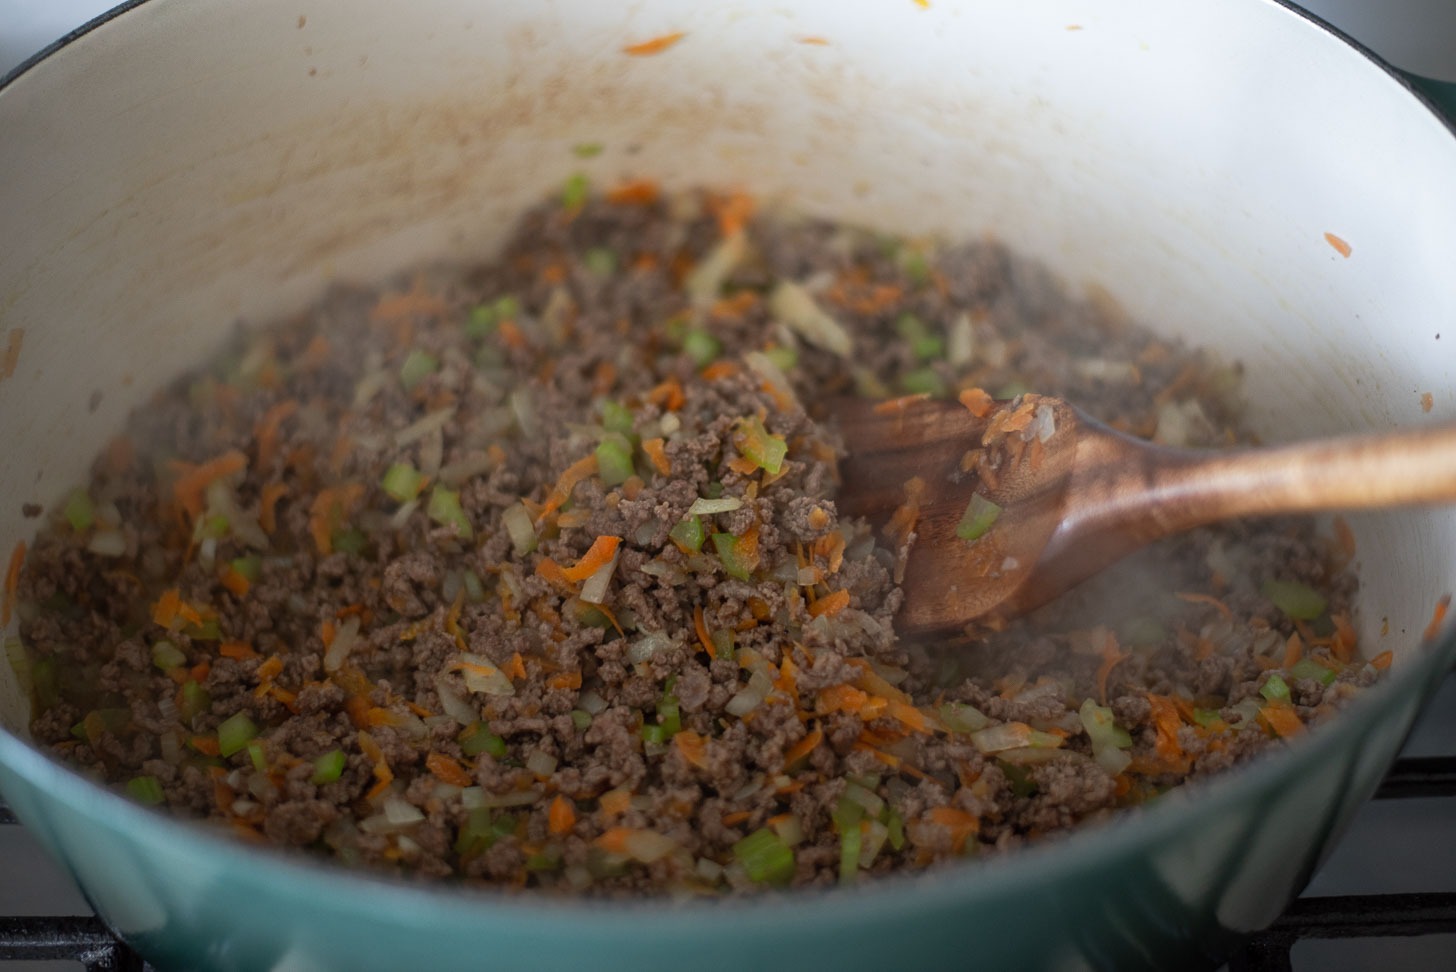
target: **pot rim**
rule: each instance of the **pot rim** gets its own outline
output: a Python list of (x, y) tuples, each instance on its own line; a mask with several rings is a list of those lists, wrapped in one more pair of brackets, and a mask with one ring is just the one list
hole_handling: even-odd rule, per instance
[[(272, 883), (333, 912), (357, 912), (362, 904), (405, 925), (471, 920), (485, 907), (531, 934), (551, 933), (566, 916), (575, 930), (603, 937), (636, 935), (641, 928), (621, 919), (649, 915), (677, 926), (702, 919), (728, 917), (722, 928), (733, 935), (820, 920), (881, 923), (947, 900), (986, 898), (1056, 876), (1095, 873), (1132, 851), (1154, 846), (1190, 826), (1215, 818), (1220, 808), (1281, 786), (1297, 767), (1329, 758), (1366, 724), (1390, 717), (1412, 692), (1425, 702), (1456, 663), (1456, 615), (1454, 611), (1436, 634), (1398, 661), (1392, 674), (1306, 738), (1222, 775), (1183, 786), (1148, 808), (1129, 812), (986, 860), (953, 865), (927, 873), (897, 874), (854, 887), (792, 891), (793, 907), (781, 908), (782, 893), (674, 902), (666, 909), (662, 897), (610, 900), (509, 893), (490, 888), (434, 882), (424, 885), (275, 848), (241, 843), (195, 820), (168, 817), (143, 807), (93, 781), (0, 726), (0, 764), (56, 799), (114, 823), (118, 830), (166, 828), (165, 838), (190, 852), (212, 856), (226, 873), (256, 871), (261, 858)], [(1290, 14), (1345, 45), (1401, 86), (1455, 139), (1456, 125), (1408, 76), (1343, 31), (1290, 0), (1256, 0)], [(44, 47), (0, 77), (0, 97), (11, 96), (16, 83), (30, 71), (112, 21), (147, 4), (151, 0), (124, 0)]]

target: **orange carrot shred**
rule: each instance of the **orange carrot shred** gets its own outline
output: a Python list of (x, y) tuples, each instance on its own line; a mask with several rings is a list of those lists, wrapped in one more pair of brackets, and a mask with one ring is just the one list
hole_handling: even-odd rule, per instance
[(674, 744), (689, 763), (697, 767), (706, 769), (708, 765), (707, 748), (706, 740), (697, 732), (690, 730), (683, 730), (671, 737)]
[(513, 652), (508, 668), (506, 670), (508, 675), (513, 679), (518, 680), (522, 680), (528, 677), (523, 658), (519, 652)]
[(548, 829), (551, 834), (559, 836), (570, 832), (576, 823), (576, 815), (572, 800), (561, 794), (556, 794), (548, 808)]
[(929, 735), (933, 730), (933, 725), (928, 717), (919, 709), (912, 705), (898, 700), (890, 699), (887, 704), (888, 715), (915, 732)]
[(822, 729), (817, 726), (784, 752), (784, 767), (789, 767), (808, 756), (822, 743), (824, 736)]
[(1297, 664), (1303, 656), (1304, 648), (1303, 640), (1297, 631), (1289, 636), (1286, 643), (1286, 648), (1282, 663), (1282, 667), (1287, 670)]
[(570, 672), (561, 672), (554, 675), (548, 680), (547, 684), (549, 688), (572, 690), (581, 688), (582, 682), (582, 675), (580, 671), (572, 671)]
[(660, 53), (670, 48), (679, 42), (687, 34), (683, 30), (658, 36), (645, 41), (624, 46), (621, 51), (630, 56), (648, 56)]
[(626, 856), (628, 852), (628, 840), (638, 831), (634, 828), (622, 827), (612, 827), (607, 830), (592, 843), (596, 846), (610, 853)]
[(712, 640), (706, 624), (703, 608), (697, 604), (694, 608), (694, 628), (701, 645), (710, 658), (716, 661), (716, 648)]
[(609, 819), (620, 816), (630, 808), (632, 793), (624, 787), (604, 792), (598, 799), (599, 807), (603, 815)]
[(649, 205), (657, 201), (660, 195), (659, 187), (655, 182), (649, 179), (639, 179), (622, 183), (608, 192), (606, 196), (607, 201), (614, 204)]
[(216, 481), (246, 468), (248, 458), (241, 452), (234, 449), (196, 466), (180, 463), (176, 465), (184, 471), (173, 484), (173, 494), (177, 502), (194, 520), (201, 515), (203, 504), (203, 493), (209, 485)]
[(27, 546), (24, 540), (17, 542), (11, 553), (3, 585), (3, 597), (0, 597), (0, 625), (8, 624), (12, 615), (18, 590), (21, 570), (26, 554)]
[(259, 524), (266, 532), (271, 534), (276, 528), (276, 507), (278, 502), (288, 491), (288, 486), (280, 482), (272, 482), (264, 485), (261, 490), (260, 501)]
[(257, 423), (254, 436), (257, 444), (257, 457), (259, 469), (265, 469), (269, 467), (276, 452), (279, 433), (283, 421), (298, 410), (299, 404), (296, 400), (290, 399), (279, 403), (270, 408)]
[(1377, 655), (1370, 660), (1369, 664), (1377, 670), (1385, 670), (1389, 668), (1393, 660), (1393, 655), (1390, 650), (1386, 650)]
[(573, 491), (578, 484), (598, 471), (598, 464), (595, 454), (589, 455), (573, 463), (561, 474), (547, 499), (537, 520), (541, 519), (558, 509), (570, 499)]
[(1107, 631), (1102, 646), (1102, 652), (1103, 660), (1096, 674), (1096, 678), (1099, 694), (1099, 701), (1105, 706), (1107, 702), (1108, 681), (1115, 667), (1127, 657), (1120, 649), (1115, 635)]
[(649, 391), (646, 397), (648, 401), (660, 405), (667, 411), (676, 411), (681, 408), (685, 401), (685, 395), (681, 383), (674, 377), (670, 377)]
[(621, 537), (610, 535), (603, 535), (597, 537), (589, 549), (575, 566), (562, 569), (562, 576), (571, 582), (583, 581), (610, 562), (615, 554), (621, 542)]
[(258, 666), (255, 675), (261, 681), (270, 680), (281, 674), (284, 668), (283, 659), (277, 655), (273, 655)]
[(239, 598), (244, 597), (248, 594), (251, 584), (247, 577), (240, 573), (229, 564), (220, 572), (219, 579), (220, 583), (230, 592)]
[(724, 826), (733, 826), (745, 822), (751, 818), (753, 811), (744, 809), (721, 815), (721, 821)]
[(176, 587), (164, 590), (153, 607), (152, 616), (154, 623), (164, 627), (171, 627), (178, 615), (181, 604), (180, 593)]
[(901, 413), (909, 407), (919, 402), (928, 400), (930, 396), (928, 392), (902, 396), (877, 402), (872, 408), (873, 413), (883, 415), (889, 415)]
[(1305, 726), (1291, 706), (1284, 704), (1272, 704), (1262, 707), (1259, 711), (1259, 720), (1281, 738), (1289, 738), (1303, 731)]
[(219, 644), (218, 653), (223, 657), (238, 660), (245, 660), (256, 659), (260, 657), (248, 643), (237, 641), (226, 641)]
[(730, 236), (742, 230), (752, 215), (754, 208), (754, 202), (751, 196), (742, 192), (733, 192), (729, 194), (711, 197), (708, 204), (718, 223), (720, 234), (725, 237)]
[(842, 684), (827, 687), (818, 693), (817, 707), (820, 712), (825, 713), (837, 711), (860, 712), (865, 709), (869, 701), (869, 697), (867, 693), (850, 685)]
[(707, 382), (716, 382), (733, 376), (738, 373), (738, 367), (735, 362), (727, 360), (719, 360), (711, 363), (702, 370), (701, 377)]
[[(1423, 633), (1423, 640), (1432, 640), (1438, 635), (1451, 601), (1451, 594), (1446, 594), (1440, 598), (1434, 610), (1431, 620)], [(12, 558), (12, 569), (16, 561)]]
[(665, 449), (665, 440), (659, 436), (642, 441), (643, 452), (647, 455), (653, 466), (661, 475), (669, 475), (671, 471), (671, 465)]
[(1323, 237), (1329, 245), (1342, 257), (1347, 258), (1351, 256), (1352, 252), (1352, 247), (1348, 242), (1333, 233), (1325, 232)]
[(1184, 602), (1207, 605), (1216, 608), (1226, 619), (1233, 621), (1232, 611), (1228, 605), (1221, 600), (1208, 594), (1193, 592), (1176, 592), (1175, 596)]
[(330, 487), (320, 490), (310, 508), (309, 525), (310, 534), (321, 554), (327, 555), (332, 553), (332, 535), (363, 494), (363, 485), (356, 483), (351, 483), (337, 487)]
[(832, 616), (849, 606), (851, 596), (847, 590), (841, 589), (820, 598), (811, 605), (808, 610), (811, 617)]
[(436, 752), (430, 752), (425, 759), (427, 769), (438, 779), (442, 782), (453, 786), (468, 787), (474, 783), (473, 777), (454, 759), (442, 753)]

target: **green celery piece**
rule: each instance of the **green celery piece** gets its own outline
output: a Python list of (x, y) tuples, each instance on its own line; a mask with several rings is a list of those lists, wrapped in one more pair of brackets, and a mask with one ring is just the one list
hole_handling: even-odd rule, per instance
[(83, 489), (78, 488), (70, 493), (63, 509), (63, 515), (74, 531), (80, 532), (90, 528), (94, 523), (94, 505), (88, 493)]
[(340, 749), (335, 749), (314, 759), (314, 772), (310, 781), (318, 786), (337, 781), (341, 776), (347, 761), (345, 753)]
[(618, 259), (614, 251), (607, 247), (600, 246), (588, 249), (583, 255), (583, 263), (589, 271), (600, 277), (608, 278), (616, 274), (618, 266)]
[(356, 556), (363, 553), (368, 547), (368, 536), (357, 528), (347, 528), (333, 534), (331, 540), (334, 550), (340, 553)]
[(744, 457), (771, 475), (777, 475), (781, 470), (787, 451), (787, 443), (782, 436), (769, 433), (759, 418), (755, 416), (739, 420), (735, 425), (734, 443)]
[(944, 341), (939, 337), (931, 333), (927, 324), (914, 314), (908, 312), (901, 315), (896, 322), (897, 332), (910, 346), (916, 358), (921, 361), (935, 360), (944, 357)]
[(1337, 679), (1337, 673), (1332, 669), (1311, 658), (1306, 658), (1301, 659), (1287, 671), (1291, 678), (1298, 679), (1314, 679), (1325, 685), (1330, 685)]
[(798, 353), (794, 348), (775, 346), (764, 351), (765, 357), (781, 371), (786, 373), (795, 367), (798, 362)]
[(400, 369), (401, 383), (406, 390), (412, 390), (431, 374), (439, 368), (439, 361), (434, 355), (419, 349), (413, 349), (406, 357)]
[(427, 480), (426, 476), (418, 471), (410, 463), (394, 463), (386, 471), (381, 480), (381, 486), (386, 495), (398, 502), (403, 503), (413, 500), (421, 493)]
[(927, 366), (908, 372), (901, 376), (899, 384), (903, 392), (907, 394), (925, 394), (935, 397), (942, 397), (948, 393), (948, 387), (945, 381), (935, 369)]
[(570, 713), (573, 724), (577, 731), (584, 732), (592, 725), (593, 718), (590, 712), (582, 709), (574, 709)]
[(609, 399), (601, 401), (602, 427), (608, 432), (618, 434), (630, 440), (634, 434), (634, 417), (632, 411), (621, 403)]
[(956, 529), (956, 536), (967, 542), (973, 542), (986, 534), (997, 520), (1002, 508), (977, 492), (972, 497)]
[(569, 177), (563, 187), (561, 198), (562, 208), (569, 211), (579, 210), (587, 201), (591, 187), (585, 174), (577, 173)]
[(190, 725), (196, 717), (209, 709), (211, 704), (210, 695), (202, 685), (196, 681), (190, 679), (182, 685), (180, 692), (179, 714), (183, 722)]
[(1271, 673), (1267, 678), (1264, 684), (1260, 689), (1260, 694), (1267, 700), (1271, 702), (1291, 702), (1291, 696), (1289, 686), (1278, 673)]
[(146, 775), (133, 778), (126, 783), (126, 790), (129, 796), (138, 803), (155, 806), (163, 803), (165, 798), (161, 782), (154, 776)]
[(595, 454), (598, 464), (598, 474), (606, 487), (619, 486), (636, 473), (631, 446), (623, 436), (613, 433), (596, 447)]
[(457, 737), (463, 753), (468, 756), (473, 757), (483, 753), (488, 753), (496, 759), (503, 759), (507, 753), (507, 744), (503, 738), (495, 734), (482, 722), (476, 722), (469, 727)]
[(583, 159), (588, 159), (600, 155), (604, 147), (599, 143), (579, 143), (573, 147), (573, 154), (577, 157)]
[(695, 515), (678, 522), (669, 532), (669, 538), (678, 546), (688, 552), (695, 553), (701, 550), (706, 534), (701, 519)]
[(1263, 595), (1276, 605), (1285, 615), (1293, 620), (1313, 621), (1323, 615), (1327, 607), (1327, 602), (1323, 595), (1308, 585), (1297, 581), (1271, 579), (1265, 581), (1260, 589)]
[(740, 538), (722, 532), (712, 534), (712, 540), (719, 559), (726, 572), (736, 579), (747, 581), (751, 579), (751, 566), (741, 550), (742, 542)]
[(723, 345), (716, 337), (701, 329), (690, 329), (685, 334), (683, 340), (683, 349), (698, 367), (704, 367), (719, 357), (723, 350)]
[(261, 576), (262, 560), (259, 555), (247, 555), (230, 560), (230, 565), (232, 570), (250, 582), (255, 583), (259, 581)]
[(490, 848), (498, 838), (493, 828), (490, 810), (486, 808), (476, 808), (471, 810), (465, 824), (460, 827), (454, 847), (455, 852), (465, 858), (477, 856)]
[(268, 768), (266, 754), (261, 741), (254, 739), (245, 746), (253, 766), (259, 772), (266, 772)]
[(671, 737), (665, 726), (658, 724), (644, 724), (641, 729), (641, 737), (645, 743), (656, 745), (665, 745)]
[(259, 731), (256, 725), (247, 714), (239, 712), (219, 725), (217, 732), (220, 755), (225, 758), (229, 757), (243, 750)]
[(185, 665), (187, 660), (186, 656), (172, 641), (160, 640), (153, 644), (151, 654), (153, 664), (163, 671), (167, 671)]
[(431, 520), (443, 526), (451, 527), (457, 537), (469, 540), (473, 535), (472, 525), (461, 507), (458, 491), (448, 489), (442, 486), (436, 486), (432, 491), (425, 510)]
[(734, 856), (743, 867), (748, 877), (756, 883), (776, 885), (786, 885), (793, 877), (795, 865), (793, 850), (772, 830), (765, 827), (754, 832), (736, 843), (732, 848)]

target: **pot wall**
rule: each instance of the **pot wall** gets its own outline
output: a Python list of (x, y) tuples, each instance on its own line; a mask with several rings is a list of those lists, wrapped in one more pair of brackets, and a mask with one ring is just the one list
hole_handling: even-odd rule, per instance
[[(0, 384), (0, 552), (33, 530), (20, 504), (55, 500), (149, 390), (217, 346), (233, 322), (259, 323), (304, 306), (334, 280), (372, 280), (412, 265), (488, 254), (515, 213), (580, 169), (601, 185), (632, 174), (668, 184), (741, 184), (765, 200), (899, 232), (997, 236), (1076, 283), (1104, 287), (1137, 318), (1246, 363), (1252, 416), (1269, 439), (1456, 419), (1455, 340), (1456, 143), (1402, 85), (1325, 32), (1271, 1), (1177, 6), (1145, 0), (1053, 0), (1033, 5), (968, 0), (689, 4), (649, 0), (625, 8), (588, 2), (221, 2), (148, 0), (71, 44), (0, 89), (0, 349), (20, 347), (15, 369)], [(1192, 800), (1170, 800), (1136, 820), (997, 863), (869, 892), (723, 909), (545, 906), (400, 888), (225, 845), (103, 794), (0, 733), (0, 785), (116, 925), (160, 960), (225, 968), (397, 965), (424, 944), (436, 968), (477, 963), (485, 940), (503, 967), (634, 966), (687, 947), (725, 968), (825, 960), (862, 968), (913, 955), (922, 964), (964, 957), (969, 941), (1020, 967), (1208, 962), (1236, 934), (1270, 921), (1383, 770), (1453, 644), (1413, 651), (1436, 598), (1452, 587), (1456, 518), (1447, 512), (1358, 517), (1365, 644), (1399, 653), (1394, 683), (1316, 739)], [(2, 721), (24, 735), (24, 693), (7, 671), (0, 680)], [(655, 57), (627, 57), (622, 47), (676, 30), (687, 36)], [(570, 151), (584, 141), (607, 147), (588, 163)]]

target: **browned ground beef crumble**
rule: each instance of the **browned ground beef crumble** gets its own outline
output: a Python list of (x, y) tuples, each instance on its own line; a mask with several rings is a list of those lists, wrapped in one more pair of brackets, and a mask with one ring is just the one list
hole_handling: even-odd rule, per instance
[[(1235, 372), (1130, 324), (1107, 299), (1072, 299), (1038, 266), (989, 241), (937, 247), (790, 217), (742, 219), (741, 200), (700, 194), (668, 199), (640, 189), (616, 201), (544, 205), (527, 214), (497, 260), (468, 272), (424, 273), (383, 292), (339, 290), (298, 321), (241, 333), (226, 353), (157, 396), (95, 465), (91, 483), (54, 507), (25, 564), (19, 604), (37, 704), (33, 735), (69, 762), (177, 815), (208, 817), (247, 835), (382, 869), (595, 894), (745, 891), (772, 884), (823, 885), (1003, 848), (1134, 805), (1190, 778), (1223, 770), (1329, 712), (1377, 674), (1355, 656), (1348, 618), (1353, 582), (1304, 522), (1233, 523), (1160, 545), (1033, 617), (957, 649), (896, 640), (893, 544), (835, 512), (837, 432), (824, 404), (835, 393), (1050, 392), (1132, 433), (1193, 445), (1236, 441)], [(694, 502), (727, 500), (735, 509), (689, 517)]]

